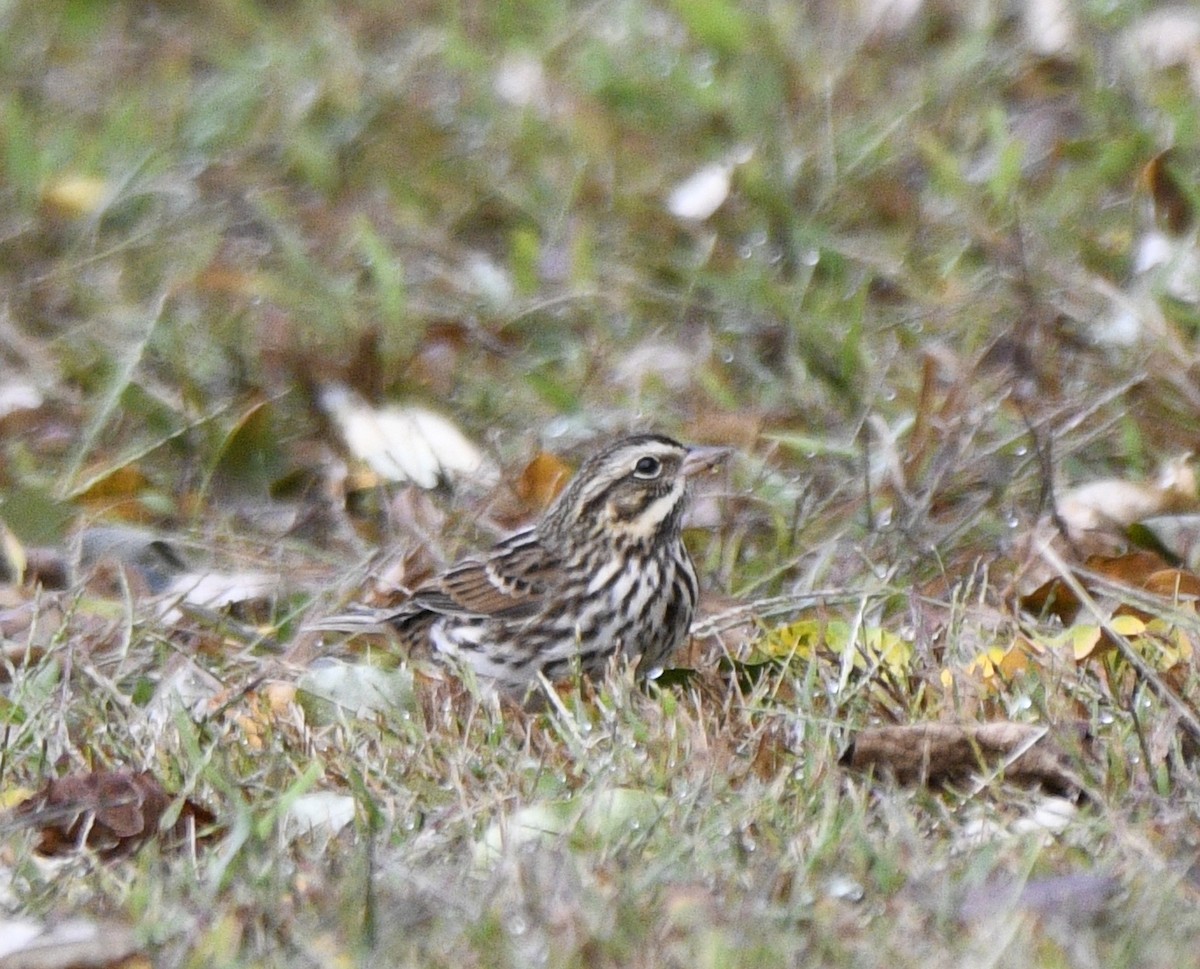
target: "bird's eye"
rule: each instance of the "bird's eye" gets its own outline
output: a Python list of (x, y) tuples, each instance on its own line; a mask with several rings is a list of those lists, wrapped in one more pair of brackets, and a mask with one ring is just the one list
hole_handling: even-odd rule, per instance
[(658, 477), (662, 469), (662, 464), (657, 458), (650, 456), (644, 456), (638, 460), (634, 468), (634, 473), (635, 477), (646, 479), (652, 479)]

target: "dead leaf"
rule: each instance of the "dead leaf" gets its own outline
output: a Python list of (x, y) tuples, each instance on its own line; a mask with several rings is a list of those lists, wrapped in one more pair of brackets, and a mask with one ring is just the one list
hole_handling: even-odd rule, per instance
[(1152, 197), (1156, 220), (1161, 228), (1175, 236), (1185, 235), (1195, 223), (1195, 214), (1191, 195), (1185, 190), (1173, 166), (1175, 150), (1169, 149), (1155, 156), (1144, 168), (1143, 177)]
[(1022, 6), (1024, 33), (1030, 48), (1037, 55), (1044, 58), (1066, 59), (1075, 55), (1080, 47), (1079, 32), (1074, 5), (1066, 0), (1028, 0)]
[(118, 514), (131, 520), (144, 520), (149, 516), (138, 500), (152, 485), (150, 478), (135, 464), (130, 463), (109, 469), (105, 468), (85, 470), (83, 477), (88, 483), (74, 497), (85, 506), (109, 514)]
[(165, 848), (173, 848), (193, 837), (196, 830), (210, 827), (216, 821), (213, 814), (190, 800), (185, 800), (177, 818), (168, 830), (160, 832), (160, 822), (174, 801), (154, 775), (147, 771), (102, 771), (71, 775), (50, 781), (36, 794), (16, 807), (8, 816), (22, 827), (36, 827), (41, 835), (36, 851), (47, 856), (65, 855), (85, 845), (107, 861), (131, 855), (149, 840), (162, 834)]
[(779, 723), (772, 724), (760, 734), (751, 763), (751, 768), (758, 779), (764, 782), (770, 782), (783, 770), (791, 770), (794, 762), (794, 754), (787, 740), (786, 731)]
[(132, 929), (116, 922), (99, 922), (84, 918), (53, 919), (43, 924), (31, 920), (13, 919), (0, 919), (0, 965), (7, 969), (150, 969), (152, 962), (140, 949), (138, 940)]
[(102, 177), (83, 175), (67, 175), (49, 182), (41, 192), (41, 201), (48, 215), (62, 219), (75, 219), (93, 215), (108, 203), (113, 189)]
[(423, 337), (405, 366), (407, 378), (413, 385), (423, 387), (435, 399), (447, 399), (456, 391), (458, 369), (463, 352), (480, 342), (479, 335), (457, 320), (436, 319), (426, 322)]
[(190, 605), (212, 609), (221, 609), (229, 606), (269, 602), (286, 593), (287, 587), (282, 576), (272, 573), (246, 571), (234, 573), (208, 572), (187, 572), (176, 576), (163, 591), (170, 599)]
[(732, 174), (738, 166), (750, 160), (753, 155), (753, 149), (740, 147), (729, 159), (704, 166), (676, 186), (669, 195), (666, 205), (669, 212), (678, 218), (691, 221), (703, 221), (715, 213), (725, 201), (730, 191)]
[(1058, 516), (1073, 539), (1082, 539), (1088, 532), (1105, 531), (1122, 533), (1125, 528), (1143, 519), (1163, 513), (1194, 510), (1199, 506), (1196, 475), (1187, 455), (1172, 460), (1163, 467), (1157, 479), (1151, 482), (1134, 482), (1117, 479), (1099, 480), (1081, 485), (1064, 492), (1058, 503)]
[(111, 618), (103, 614), (104, 609), (92, 610), (72, 597), (40, 592), (32, 597), (0, 610), (0, 682), (8, 682), (11, 671), (8, 664), (18, 669), (41, 661), (49, 649), (68, 640), (73, 647), (89, 652), (102, 652), (112, 643), (113, 625)]
[(516, 494), (526, 505), (539, 510), (547, 508), (560, 493), (573, 472), (570, 466), (555, 455), (545, 452), (539, 452), (525, 467), (518, 478), (515, 487)]
[[(1095, 596), (1109, 584), (1174, 596), (1193, 589), (1200, 589), (1200, 578), (1173, 568), (1160, 556), (1153, 552), (1140, 550), (1117, 556), (1092, 555), (1086, 559), (1082, 573), (1076, 576), (1089, 594)], [(1031, 593), (1020, 598), (1020, 608), (1033, 615), (1055, 615), (1066, 625), (1074, 623), (1082, 604), (1070, 587), (1060, 578), (1056, 577), (1044, 583)]]
[(1140, 547), (1160, 550), (1173, 560), (1194, 571), (1200, 568), (1200, 514), (1178, 514), (1151, 517), (1136, 524), (1129, 529), (1128, 534), (1131, 540)]
[(751, 661), (769, 659), (789, 661), (796, 659), (807, 661), (820, 652), (840, 657), (848, 655), (850, 663), (857, 670), (883, 668), (892, 676), (904, 677), (908, 675), (913, 652), (912, 643), (883, 628), (875, 626), (854, 627), (844, 619), (806, 618), (768, 629), (754, 644)]
[(985, 771), (1001, 770), (1004, 780), (1019, 784), (1040, 785), (1053, 793), (1072, 794), (1082, 789), (1082, 783), (1071, 766), (1072, 760), (1055, 739), (1066, 732), (1061, 728), (1053, 734), (1044, 726), (998, 721), (979, 725), (942, 723), (928, 723), (868, 729), (858, 733), (840, 760), (841, 765), (857, 770), (890, 775), (900, 784), (924, 784), (934, 786), (962, 780)]
[(1195, 93), (1200, 94), (1200, 12), (1186, 4), (1163, 5), (1136, 20), (1124, 36), (1129, 58), (1138, 69), (1162, 71), (1180, 69), (1185, 72)]
[(31, 586), (39, 585), (46, 589), (62, 590), (66, 588), (70, 580), (71, 570), (66, 555), (58, 549), (38, 546), (26, 549), (25, 582)]
[(24, 547), (20, 541), (4, 523), (0, 520), (0, 583), (19, 585), (25, 581), (27, 568), (27, 555)]
[[(1019, 635), (1010, 646), (994, 645), (979, 653), (959, 671), (961, 676), (991, 692), (999, 692), (1016, 677), (1030, 668), (1045, 651), (1045, 646)], [(943, 688), (950, 689), (956, 681), (954, 668), (945, 668), (940, 675)]]
[(1144, 578), (1143, 585), (1145, 591), (1173, 602), (1186, 598), (1200, 598), (1200, 576), (1175, 568), (1167, 568), (1153, 572)]
[(414, 406), (393, 406), (373, 408), (343, 385), (331, 384), (322, 389), (319, 398), (322, 407), (335, 424), (349, 452), (386, 480), (412, 483), (430, 490), (446, 479), (468, 479), (490, 488), (498, 478), (498, 471), (490, 460), (448, 419), (427, 409)]

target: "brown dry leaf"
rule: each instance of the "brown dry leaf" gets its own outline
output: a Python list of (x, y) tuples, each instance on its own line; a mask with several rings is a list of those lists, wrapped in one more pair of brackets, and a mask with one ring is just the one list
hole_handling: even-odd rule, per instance
[[(37, 793), (10, 812), (10, 818), (22, 826), (39, 828), (40, 837), (37, 852), (48, 856), (63, 855), (85, 845), (107, 861), (129, 856), (160, 832), (159, 824), (174, 800), (151, 772), (102, 771), (68, 776), (50, 781)], [(166, 848), (186, 842), (192, 831), (209, 827), (216, 821), (213, 813), (186, 799), (174, 824), (163, 833)]]
[(794, 756), (786, 737), (786, 731), (777, 723), (768, 727), (759, 737), (751, 763), (751, 769), (760, 781), (770, 782), (783, 770), (791, 769), (794, 760)]
[(150, 479), (136, 464), (126, 464), (109, 470), (84, 471), (83, 478), (89, 483), (75, 496), (84, 506), (109, 513), (120, 515), (131, 520), (143, 520), (149, 516), (136, 499), (152, 487)]
[(1020, 784), (1041, 785), (1053, 793), (1070, 794), (1082, 789), (1082, 783), (1071, 767), (1071, 760), (1046, 727), (1005, 721), (977, 724), (926, 723), (862, 730), (855, 737), (839, 763), (852, 769), (892, 775), (898, 783), (937, 785), (965, 779), (982, 771), (1002, 769), (1004, 780)]
[(264, 682), (252, 689), (228, 689), (210, 698), (208, 704), (210, 710), (220, 710), (231, 725), (240, 743), (252, 750), (263, 750), (275, 732), (302, 721), (305, 712), (297, 701), (298, 686), (294, 683), (275, 681)]
[(71, 579), (71, 569), (66, 555), (60, 549), (40, 546), (25, 549), (26, 563), (24, 579), (27, 585), (40, 585), (45, 589), (61, 590), (66, 588)]
[(264, 684), (261, 690), (261, 694), (265, 701), (270, 712), (276, 717), (290, 716), (295, 710), (297, 688), (294, 683), (279, 681), (271, 681)]
[(1166, 568), (1153, 572), (1144, 578), (1143, 587), (1146, 591), (1173, 601), (1183, 598), (1200, 598), (1200, 576), (1175, 568)]
[(433, 320), (426, 323), (423, 336), (406, 367), (406, 377), (416, 386), (424, 387), (435, 399), (449, 399), (456, 389), (459, 361), (476, 336), (471, 330), (458, 320)]
[(522, 502), (532, 508), (540, 510), (547, 508), (560, 493), (573, 472), (572, 468), (560, 458), (547, 452), (539, 452), (525, 467), (516, 481), (515, 492)]
[(198, 273), (193, 282), (197, 290), (243, 297), (261, 297), (269, 293), (269, 284), (263, 274), (214, 262), (210, 266)]
[(1181, 184), (1173, 167), (1174, 149), (1168, 149), (1155, 156), (1144, 168), (1143, 177), (1151, 195), (1156, 219), (1160, 227), (1171, 234), (1178, 236), (1186, 234), (1195, 223), (1195, 213), (1191, 197)]
[[(1181, 594), (1195, 594), (1191, 590), (1200, 590), (1200, 577), (1176, 569), (1154, 552), (1141, 550), (1117, 556), (1092, 555), (1084, 562), (1084, 570), (1108, 582), (1173, 598)], [(1077, 618), (1081, 605), (1080, 600), (1062, 579), (1054, 578), (1044, 583), (1031, 593), (1020, 599), (1020, 609), (1035, 615), (1051, 614), (1057, 617), (1067, 626)], [(1078, 575), (1078, 579), (1089, 593), (1095, 595), (1099, 587), (1097, 582), (1086, 575)]]

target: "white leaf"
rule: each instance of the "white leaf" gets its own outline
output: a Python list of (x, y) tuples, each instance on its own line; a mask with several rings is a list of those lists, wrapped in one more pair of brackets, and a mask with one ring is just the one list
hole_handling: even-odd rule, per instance
[(732, 166), (723, 162), (706, 166), (676, 186), (669, 195), (667, 202), (668, 211), (678, 218), (702, 221), (714, 214), (727, 198), (731, 184)]
[(1072, 536), (1078, 538), (1088, 532), (1103, 530), (1119, 532), (1128, 526), (1145, 518), (1166, 512), (1194, 510), (1198, 504), (1196, 475), (1186, 455), (1167, 462), (1161, 470), (1157, 479), (1149, 482), (1137, 482), (1118, 479), (1102, 479), (1079, 485), (1064, 492), (1058, 502), (1058, 515)]
[(322, 390), (319, 401), (339, 430), (348, 450), (385, 480), (413, 483), (423, 488), (434, 488), (445, 477), (466, 477), (490, 487), (498, 478), (498, 471), (486, 457), (451, 421), (431, 411), (416, 406), (392, 406), (376, 410), (342, 385), (329, 385)]
[(412, 674), (406, 669), (387, 670), (362, 663), (349, 663), (330, 658), (317, 661), (296, 680), (297, 699), (311, 723), (331, 723), (344, 714), (366, 717), (379, 713), (403, 715), (416, 709)]
[(43, 405), (44, 399), (40, 391), (31, 384), (13, 380), (0, 385), (0, 418), (21, 411), (35, 410)]
[(699, 221), (707, 219), (725, 202), (730, 190), (732, 173), (739, 166), (749, 161), (754, 156), (754, 148), (750, 145), (739, 145), (734, 148), (723, 161), (706, 165), (674, 188), (667, 199), (667, 209), (678, 218)]
[(501, 62), (494, 79), (494, 90), (501, 99), (518, 107), (543, 106), (547, 104), (547, 84), (544, 70), (540, 61), (527, 54), (507, 55)]
[(355, 816), (356, 804), (352, 796), (329, 791), (315, 791), (299, 796), (289, 807), (286, 814), (285, 825), (288, 833), (294, 836), (309, 835), (334, 836), (352, 822)]
[(280, 575), (255, 572), (225, 573), (206, 573), (185, 573), (174, 578), (165, 591), (168, 597), (176, 601), (181, 600), (191, 605), (216, 609), (234, 604), (269, 599), (281, 594), (285, 588)]
[(134, 721), (134, 731), (143, 730), (150, 736), (160, 736), (180, 711), (196, 722), (204, 721), (209, 712), (209, 703), (223, 690), (223, 684), (215, 677), (190, 659), (186, 659), (167, 672), (157, 686), (150, 701), (143, 710), (144, 720)]
[(1183, 68), (1187, 73), (1194, 89), (1200, 89), (1200, 11), (1183, 5), (1160, 8), (1140, 18), (1127, 32), (1126, 37), (1131, 61), (1138, 67), (1159, 70)]
[(133, 958), (139, 950), (133, 932), (125, 926), (112, 922), (97, 922), (81, 917), (71, 917), (40, 923), (25, 919), (7, 919), (0, 922), (0, 964), (7, 966), (110, 966), (131, 964), (140, 960)]
[(466, 263), (466, 279), (470, 284), (471, 291), (495, 308), (504, 308), (512, 302), (514, 295), (513, 283), (507, 271), (487, 255), (482, 253), (475, 253)]
[(665, 798), (639, 789), (615, 786), (565, 800), (532, 804), (494, 821), (475, 845), (475, 860), (477, 865), (486, 866), (501, 858), (505, 852), (528, 842), (554, 838), (573, 834), (606, 842), (615, 841), (633, 832), (646, 829), (653, 825), (663, 810)]
[(1073, 9), (1065, 0), (1025, 0), (1024, 11), (1024, 23), (1026, 37), (1033, 51), (1041, 57), (1065, 57), (1073, 53), (1078, 47), (1078, 31)]

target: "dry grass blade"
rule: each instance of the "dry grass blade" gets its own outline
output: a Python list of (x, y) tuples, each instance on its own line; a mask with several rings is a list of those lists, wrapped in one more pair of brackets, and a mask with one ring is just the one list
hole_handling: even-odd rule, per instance
[(691, 635), (702, 638), (713, 635), (742, 624), (748, 618), (764, 618), (792, 613), (814, 605), (859, 602), (864, 598), (861, 593), (850, 593), (840, 589), (820, 589), (809, 592), (759, 598), (734, 606), (698, 620), (691, 627)]

